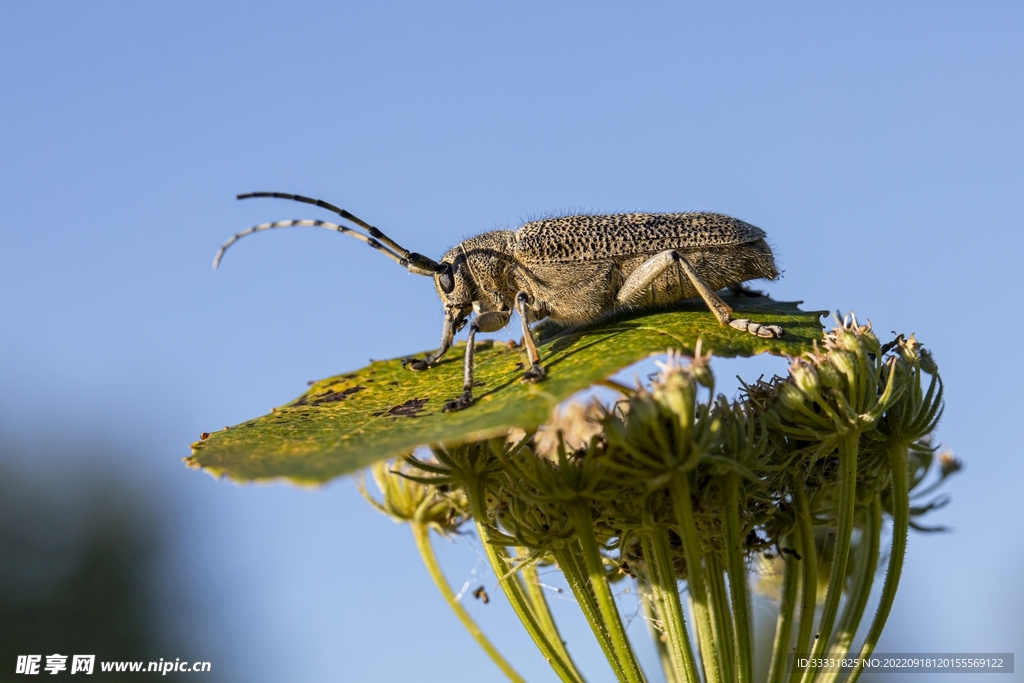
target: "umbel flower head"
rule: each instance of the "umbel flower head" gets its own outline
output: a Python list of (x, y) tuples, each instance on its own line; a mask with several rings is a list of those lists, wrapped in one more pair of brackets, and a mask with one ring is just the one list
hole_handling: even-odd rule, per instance
[[(881, 600), (859, 653), (870, 653), (884, 625), (898, 585), (909, 527), (921, 528), (913, 519), (946, 503), (944, 498), (911, 507), (911, 489), (927, 495), (962, 465), (950, 455), (938, 457), (938, 481), (921, 487), (936, 460), (930, 438), (942, 411), (942, 385), (935, 362), (914, 337), (899, 336), (884, 345), (851, 315), (823, 336), (812, 352), (791, 359), (788, 376), (747, 384), (733, 402), (716, 393), (709, 355), (698, 346), (692, 359), (671, 351), (650, 386), (638, 386), (610, 407), (592, 402), (567, 408), (541, 429), (462, 444), (435, 444), (430, 459), (414, 458), (374, 472), (385, 498), (377, 507), (394, 518), (423, 521), (448, 534), (470, 519), (480, 535), (502, 587), (530, 635), (563, 681), (583, 680), (534, 581), (537, 564), (558, 566), (618, 680), (644, 681), (610, 587), (615, 581), (635, 581), (668, 677), (677, 681), (750, 681), (752, 674), (752, 635), (747, 588), (752, 565), (777, 576), (758, 582), (762, 590), (779, 598), (780, 607), (770, 680), (781, 680), (789, 653), (841, 656), (851, 650), (879, 566), (883, 519), (892, 519), (892, 540)], [(692, 623), (685, 618), (682, 599), (690, 600)]]
[(364, 480), (359, 480), (359, 487), (367, 501), (376, 509), (399, 523), (413, 522), (425, 525), (445, 535), (454, 534), (470, 518), (465, 495), (462, 491), (443, 485), (436, 485), (415, 475), (420, 471), (403, 462), (392, 463), (382, 461), (371, 466), (369, 470), (381, 494), (380, 502), (368, 493)]

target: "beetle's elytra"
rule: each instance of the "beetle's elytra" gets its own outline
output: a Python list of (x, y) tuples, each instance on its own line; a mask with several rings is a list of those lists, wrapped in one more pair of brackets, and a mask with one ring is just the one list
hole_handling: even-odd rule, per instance
[(507, 326), (513, 310), (519, 313), (531, 366), (521, 379), (525, 382), (541, 381), (546, 375), (529, 323), (547, 319), (557, 323), (584, 323), (616, 309), (645, 310), (700, 296), (721, 324), (763, 337), (782, 337), (781, 327), (732, 318), (732, 309), (714, 292), (725, 287), (739, 289), (744, 281), (778, 278), (773, 255), (762, 230), (739, 219), (716, 213), (634, 213), (599, 215), (578, 214), (528, 222), (518, 229), (487, 232), (466, 240), (449, 250), (439, 262), (404, 248), (376, 228), (343, 209), (318, 199), (285, 193), (257, 192), (239, 195), (237, 199), (273, 197), (311, 204), (333, 212), (365, 231), (319, 220), (290, 220), (260, 224), (232, 236), (214, 256), (215, 269), (227, 248), (242, 237), (263, 230), (299, 226), (320, 227), (351, 235), (378, 250), (413, 273), (432, 277), (446, 312), (440, 348), (423, 359), (408, 359), (402, 363), (411, 370), (424, 370), (436, 364), (450, 348), (454, 336), (473, 315), (466, 347), (463, 394), (445, 404), (445, 410), (460, 410), (472, 404), (474, 339), (477, 332), (492, 332)]

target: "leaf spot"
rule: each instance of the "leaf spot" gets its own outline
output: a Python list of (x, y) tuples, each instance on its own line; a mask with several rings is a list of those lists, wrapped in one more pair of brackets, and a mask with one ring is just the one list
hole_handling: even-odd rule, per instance
[(393, 407), (386, 411), (374, 413), (374, 416), (405, 416), (414, 417), (423, 410), (425, 404), (430, 398), (415, 398)]
[(306, 405), (310, 405), (317, 406), (326, 403), (342, 401), (346, 399), (350, 396), (366, 389), (366, 386), (354, 386), (339, 392), (329, 388), (324, 394), (313, 396), (304, 396), (295, 403), (295, 407)]

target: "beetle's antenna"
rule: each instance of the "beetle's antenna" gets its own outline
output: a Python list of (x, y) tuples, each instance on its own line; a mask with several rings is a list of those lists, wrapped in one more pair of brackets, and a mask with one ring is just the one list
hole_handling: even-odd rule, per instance
[(279, 228), (292, 227), (318, 227), (350, 235), (362, 241), (371, 247), (380, 251), (403, 267), (409, 267), (410, 262), (397, 254), (377, 240), (345, 226), (318, 220), (287, 220), (260, 224), (247, 229), (234, 235), (222, 245), (216, 254), (213, 263), (213, 268), (217, 269), (224, 254), (229, 247), (242, 238), (256, 232)]
[(419, 274), (432, 274), (438, 271), (440, 266), (435, 261), (415, 252), (408, 251), (377, 228), (359, 218), (353, 214), (332, 204), (319, 199), (287, 193), (271, 192), (251, 192), (237, 195), (236, 199), (261, 198), (277, 198), (304, 203), (326, 209), (362, 227), (374, 238), (386, 245), (401, 258), (407, 261), (406, 266), (411, 266), (413, 271), (426, 271)]

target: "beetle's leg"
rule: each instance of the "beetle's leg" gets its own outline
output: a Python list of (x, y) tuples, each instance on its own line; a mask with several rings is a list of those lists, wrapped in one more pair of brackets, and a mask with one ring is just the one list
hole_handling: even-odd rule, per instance
[(442, 337), (440, 348), (436, 351), (428, 354), (425, 359), (406, 358), (401, 361), (403, 368), (418, 371), (425, 370), (434, 365), (444, 356), (451, 346), (455, 330), (451, 319), (446, 315), (444, 321)]
[(728, 324), (731, 318), (732, 309), (700, 278), (685, 258), (677, 250), (666, 250), (652, 257), (636, 268), (623, 284), (616, 296), (617, 304), (626, 305), (631, 303), (646, 290), (669, 269), (677, 266), (681, 268), (720, 323)]
[(732, 310), (702, 279), (684, 256), (675, 250), (667, 250), (656, 255), (639, 266), (622, 285), (616, 297), (618, 303), (625, 305), (648, 287), (667, 270), (674, 265), (678, 266), (688, 278), (716, 318), (721, 324), (754, 334), (760, 337), (777, 338), (782, 336), (783, 332), (781, 327), (774, 325), (761, 325), (746, 319), (732, 319)]
[(520, 317), (523, 329), (523, 338), (531, 365), (530, 369), (525, 372), (522, 378), (523, 382), (531, 383), (543, 380), (546, 376), (546, 371), (541, 364), (541, 360), (532, 331), (529, 326), (527, 308), (530, 298), (529, 294), (524, 291), (519, 291), (516, 297), (516, 309)]
[(726, 324), (735, 329), (748, 332), (759, 337), (768, 338), (782, 338), (784, 329), (777, 325), (763, 325), (753, 322), (748, 319), (732, 319), (732, 310), (698, 275), (683, 255), (674, 252), (678, 257), (679, 266), (691, 281), (720, 323)]
[(735, 329), (748, 332), (762, 338), (781, 338), (784, 333), (783, 327), (776, 325), (763, 325), (752, 321), (748, 319), (733, 319), (728, 322), (729, 326)]
[(469, 331), (464, 359), (464, 378), (463, 393), (459, 398), (447, 401), (442, 409), (446, 412), (461, 410), (469, 406), (473, 401), (472, 391), (474, 383), (473, 369), (475, 354), (475, 336), (480, 327), (475, 319), (469, 326)]

